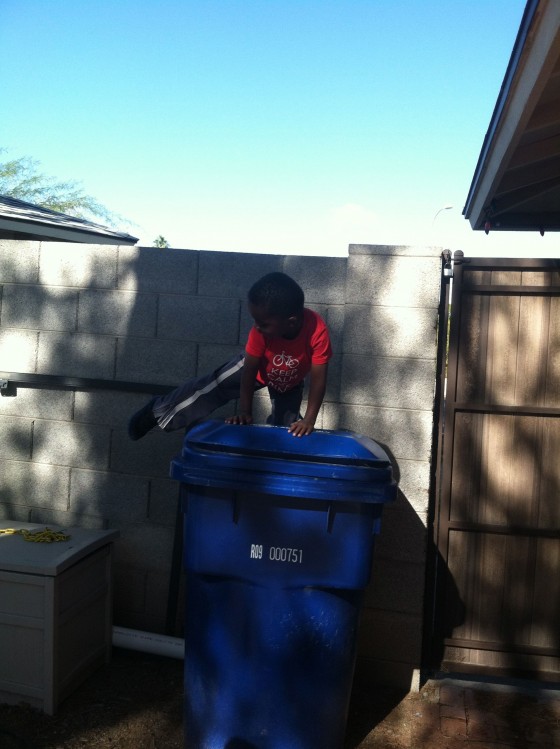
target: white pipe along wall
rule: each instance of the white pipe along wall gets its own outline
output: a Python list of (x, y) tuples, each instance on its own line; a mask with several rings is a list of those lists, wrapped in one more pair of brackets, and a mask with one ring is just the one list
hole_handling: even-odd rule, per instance
[(112, 627), (112, 645), (116, 647), (180, 659), (184, 659), (184, 640), (180, 638), (135, 630), (116, 626)]

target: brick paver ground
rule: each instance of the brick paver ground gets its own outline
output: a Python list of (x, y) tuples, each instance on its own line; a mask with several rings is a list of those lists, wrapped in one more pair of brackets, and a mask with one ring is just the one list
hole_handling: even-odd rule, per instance
[[(419, 693), (406, 694), (399, 702), (393, 694), (394, 705), (386, 704), (385, 714), (361, 737), (353, 736), (350, 729), (346, 749), (560, 749), (560, 692), (548, 690), (514, 691), (509, 688), (466, 683), (429, 681)], [(352, 722), (351, 713), (349, 730)]]

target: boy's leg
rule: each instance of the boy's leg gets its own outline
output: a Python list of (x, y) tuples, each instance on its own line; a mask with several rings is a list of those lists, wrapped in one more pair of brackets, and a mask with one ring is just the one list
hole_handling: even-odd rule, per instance
[(272, 408), (272, 414), (267, 418), (267, 423), (278, 426), (288, 426), (295, 421), (301, 418), (300, 409), (303, 395), (304, 383), (300, 382), (295, 388), (284, 393), (277, 392), (272, 388), (268, 387)]
[(190, 379), (167, 395), (154, 398), (132, 417), (129, 423), (129, 436), (134, 440), (140, 439), (156, 425), (167, 432), (187, 427), (211, 414), (214, 410), (239, 396), (241, 372), (243, 367), (244, 353), (242, 352), (210, 374)]

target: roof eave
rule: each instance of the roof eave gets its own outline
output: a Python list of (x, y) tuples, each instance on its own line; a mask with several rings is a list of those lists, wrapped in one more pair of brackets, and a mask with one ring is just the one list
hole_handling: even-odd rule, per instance
[(560, 39), (560, 4), (555, 0), (530, 0), (527, 4), (501, 89), (479, 157), (464, 209), (463, 214), (469, 221), (473, 229), (484, 229), (493, 194), (507, 166), (507, 161), (518, 142), (539, 98), (548, 76), (556, 61)]
[(138, 239), (128, 234), (115, 232), (106, 234), (99, 232), (74, 227), (74, 228), (57, 227), (38, 222), (20, 221), (0, 218), (0, 238), (6, 238), (13, 234), (24, 235), (29, 239), (39, 239), (43, 241), (65, 241), (81, 243), (106, 244), (122, 244), (133, 245), (137, 243)]

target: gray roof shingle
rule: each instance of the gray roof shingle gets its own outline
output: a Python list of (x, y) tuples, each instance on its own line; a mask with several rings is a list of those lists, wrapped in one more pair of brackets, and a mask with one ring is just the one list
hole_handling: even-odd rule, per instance
[(134, 245), (139, 239), (126, 233), (118, 232), (87, 220), (61, 213), (30, 203), (14, 198), (0, 195), (0, 239), (28, 239), (46, 241), (65, 241), (83, 243), (108, 244), (119, 244)]

